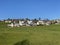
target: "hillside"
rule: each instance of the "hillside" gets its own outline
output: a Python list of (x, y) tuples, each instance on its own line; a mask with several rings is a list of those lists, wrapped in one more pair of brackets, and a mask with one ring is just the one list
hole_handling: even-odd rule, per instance
[[(18, 43), (21, 43), (22, 40), (24, 42), (24, 40), (27, 40), (27, 42), (25, 41), (25, 43), (20, 45), (60, 45), (60, 25), (50, 25), (50, 26), (29, 26), (29, 27), (26, 26), (26, 27), (24, 26), (23, 27), (13, 27), (13, 28), (12, 27), (7, 27), (6, 24), (4, 22), (0, 22), (0, 45), (19, 45), (19, 44), (17, 44), (17, 41)], [(27, 44), (28, 42), (29, 44)], [(25, 44), (26, 43), (26, 44)]]

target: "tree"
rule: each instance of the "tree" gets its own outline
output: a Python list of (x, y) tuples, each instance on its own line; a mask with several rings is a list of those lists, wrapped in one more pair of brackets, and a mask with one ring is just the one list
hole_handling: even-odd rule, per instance
[(38, 20), (36, 18), (32, 20), (34, 21), (32, 22), (37, 23)]
[(39, 19), (40, 20), (41, 20), (40, 16)]
[(25, 20), (31, 20), (29, 18), (25, 18)]

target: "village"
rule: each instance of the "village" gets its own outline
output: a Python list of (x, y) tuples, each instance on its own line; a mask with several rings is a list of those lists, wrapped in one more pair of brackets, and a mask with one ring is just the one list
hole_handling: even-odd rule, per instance
[(27, 26), (44, 26), (44, 25), (48, 26), (54, 24), (60, 24), (60, 19), (53, 20), (49, 20), (47, 19), (43, 20), (39, 19), (40, 20), (34, 19), (31, 20), (27, 18), (25, 19), (7, 19), (2, 21), (8, 24), (6, 25), (9, 27), (14, 27)]

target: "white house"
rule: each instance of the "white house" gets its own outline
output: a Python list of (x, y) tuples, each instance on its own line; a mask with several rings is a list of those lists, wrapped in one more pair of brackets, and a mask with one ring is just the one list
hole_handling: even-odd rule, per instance
[(14, 24), (12, 23), (7, 25), (10, 27), (19, 27), (19, 24), (17, 23)]
[(29, 21), (28, 19), (27, 23), (30, 25), (34, 22), (31, 20)]
[(60, 23), (60, 19), (55, 20), (59, 23)]
[(33, 22), (28, 20), (27, 23), (30, 24)]
[(13, 27), (14, 26), (12, 22), (11, 24), (8, 24), (9, 27)]
[(13, 21), (5, 20), (5, 23), (11, 23)]
[(15, 27), (19, 27), (19, 24), (17, 23), (14, 24)]
[(25, 25), (24, 21), (19, 21), (19, 25), (21, 26)]
[(49, 25), (51, 24), (51, 21), (48, 21), (44, 24)]
[(39, 20), (37, 23), (37, 25), (41, 25), (40, 24), (44, 25), (46, 23), (42, 20)]
[(54, 24), (60, 24), (60, 19), (52, 20), (56, 23)]
[(31, 26), (37, 26), (37, 23), (35, 23), (31, 20), (27, 21), (28, 25)]

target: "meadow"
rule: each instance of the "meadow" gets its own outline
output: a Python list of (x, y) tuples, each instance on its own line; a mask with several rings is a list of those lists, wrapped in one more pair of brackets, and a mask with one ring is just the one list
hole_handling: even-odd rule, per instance
[[(21, 41), (27, 40), (28, 41), (26, 42), (30, 44), (23, 44), (26, 45), (60, 45), (60, 25), (56, 25), (44, 26), (30, 26), (26, 27), (28, 26), (24, 27), (26, 26), (18, 27), (12, 27), (14, 28), (10, 27), (7, 27), (5, 23), (3, 22), (4, 23), (0, 22), (0, 45), (19, 45), (17, 44), (18, 42), (21, 43)], [(22, 43), (21, 45), (23, 45)]]

